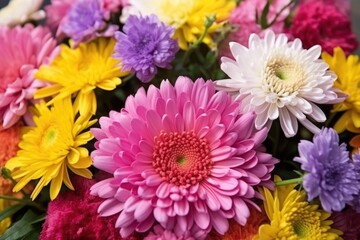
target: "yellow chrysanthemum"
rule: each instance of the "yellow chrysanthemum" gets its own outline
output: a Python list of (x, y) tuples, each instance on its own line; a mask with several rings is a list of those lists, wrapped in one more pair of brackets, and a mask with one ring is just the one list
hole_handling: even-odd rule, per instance
[(80, 44), (75, 50), (66, 45), (62, 45), (60, 54), (54, 59), (50, 65), (41, 66), (39, 70), (36, 74), (36, 78), (54, 84), (38, 90), (35, 94), (36, 99), (57, 95), (47, 104), (49, 105), (59, 99), (65, 98), (76, 94), (75, 104), (80, 110), (80, 114), (87, 114), (87, 112), (96, 113), (96, 97), (93, 90), (97, 87), (106, 90), (112, 90), (121, 83), (120, 77), (127, 75), (127, 72), (122, 72), (118, 61), (112, 57), (115, 43), (114, 39), (100, 38), (92, 42)]
[[(10, 226), (11, 225), (11, 221), (10, 217), (8, 217), (0, 221), (0, 235), (1, 237)], [(4, 200), (5, 199), (0, 199), (0, 212), (1, 212), (7, 208), (9, 206), (8, 201)]]
[(300, 240), (323, 240), (342, 239), (338, 236), (342, 232), (331, 228), (332, 221), (327, 219), (330, 217), (330, 213), (320, 210), (318, 205), (308, 203), (306, 200), (306, 195), (304, 191), (298, 191), (292, 188), (294, 186), (288, 186), (284, 187), (277, 187), (273, 194), (268, 189), (264, 188), (263, 194), (265, 199), (264, 205), (266, 213), (270, 221), (270, 224), (264, 224), (260, 226), (258, 235), (253, 240)]
[(69, 178), (68, 169), (78, 175), (88, 178), (92, 177), (91, 172), (87, 169), (92, 163), (87, 149), (81, 146), (85, 144), (93, 138), (93, 136), (90, 131), (82, 132), (96, 122), (96, 120), (90, 120), (90, 114), (86, 116), (81, 115), (76, 118), (77, 112), (75, 108), (72, 104), (70, 98), (65, 98), (54, 102), (54, 105), (49, 109), (43, 101), (35, 107), (39, 115), (34, 117), (35, 127), (28, 127), (28, 131), (23, 135), (19, 145), (20, 149), (15, 157), (11, 159), (4, 166), (12, 171), (12, 177), (18, 181), (13, 190), (16, 192), (22, 189), (30, 180), (40, 179), (32, 193), (30, 198), (35, 199), (43, 188), (51, 182), (50, 189), (50, 199), (55, 199), (59, 192), (63, 182), (70, 189), (75, 190)]
[(236, 2), (231, 0), (151, 0), (153, 1), (145, 0), (131, 0), (133, 11), (139, 11), (143, 15), (155, 14), (163, 22), (174, 27), (175, 31), (174, 38), (178, 38), (180, 49), (188, 49), (188, 43), (193, 43), (198, 40), (205, 30), (205, 25), (206, 17), (216, 16), (216, 22), (209, 28), (208, 32), (203, 40), (203, 42), (212, 47), (213, 43), (211, 36), (211, 34), (218, 30), (228, 18), (231, 12), (236, 7)]
[(345, 111), (345, 112), (336, 123), (334, 127), (336, 131), (340, 133), (347, 129), (348, 131), (355, 132), (360, 132), (360, 64), (359, 57), (355, 55), (351, 55), (347, 58), (344, 52), (341, 48), (338, 47), (334, 49), (334, 57), (324, 52), (321, 57), (329, 64), (331, 70), (337, 74), (338, 78), (335, 82), (333, 86), (337, 88), (348, 94), (348, 98), (343, 102), (339, 103), (335, 105), (332, 111), (335, 112), (340, 112)]

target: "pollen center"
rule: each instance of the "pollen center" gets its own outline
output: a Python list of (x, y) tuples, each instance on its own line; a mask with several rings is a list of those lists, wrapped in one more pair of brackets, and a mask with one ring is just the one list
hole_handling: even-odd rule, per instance
[(305, 72), (301, 64), (298, 63), (293, 60), (279, 56), (273, 58), (267, 62), (266, 66), (265, 71), (264, 81), (266, 82), (270, 92), (277, 93), (277, 94), (292, 93), (298, 90), (305, 84), (306, 76)]
[(321, 214), (318, 212), (314, 211), (318, 207), (314, 206), (307, 206), (306, 207), (307, 203), (298, 203), (302, 206), (292, 208), (287, 214), (285, 214), (284, 220), (281, 226), (282, 230), (286, 232), (285, 236), (292, 236), (296, 235), (300, 239), (321, 239), (322, 230), (320, 224), (321, 218), (320, 220)]
[(56, 143), (58, 137), (58, 133), (57, 129), (51, 126), (49, 126), (44, 132), (42, 137), (41, 144), (43, 146), (50, 146)]
[(209, 175), (212, 167), (212, 161), (210, 155), (210, 150), (209, 145), (206, 139), (200, 138), (197, 137), (193, 131), (179, 133), (175, 132), (167, 133), (162, 132), (155, 140), (155, 145), (153, 155), (153, 162), (152, 164), (156, 172), (166, 181), (179, 186), (182, 185), (192, 185), (202, 181), (204, 179)]

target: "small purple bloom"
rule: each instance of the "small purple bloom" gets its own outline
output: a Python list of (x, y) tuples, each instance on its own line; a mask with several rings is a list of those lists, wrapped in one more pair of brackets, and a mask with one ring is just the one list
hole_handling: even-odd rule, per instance
[[(354, 154), (352, 157), (355, 168), (356, 177), (358, 181), (358, 183), (352, 183), (355, 184), (360, 185), (360, 154)], [(355, 195), (353, 200), (349, 203), (357, 213), (360, 213), (360, 188), (358, 192), (356, 195)]]
[(135, 72), (137, 77), (143, 82), (148, 82), (157, 74), (157, 67), (162, 68), (171, 68), (171, 63), (174, 59), (175, 55), (179, 48), (176, 40), (172, 39), (174, 29), (159, 21), (155, 15), (151, 15), (145, 17), (131, 16), (128, 18), (123, 28), (124, 33), (120, 32), (115, 33), (115, 37), (117, 41), (114, 57), (120, 59), (124, 70), (129, 70)]
[(109, 19), (110, 13), (102, 8), (100, 0), (77, 0), (72, 6), (67, 15), (66, 20), (62, 28), (62, 32), (63, 32), (74, 41), (75, 45), (81, 42), (86, 42), (91, 40), (99, 36), (112, 36), (118, 28), (117, 26), (113, 25), (108, 26), (104, 20)]
[(319, 134), (315, 135), (312, 142), (303, 140), (299, 143), (298, 148), (300, 156), (295, 158), (294, 161), (301, 163), (301, 168), (307, 172), (304, 177), (303, 185), (308, 195), (308, 200), (310, 201), (319, 196), (323, 209), (329, 212), (333, 210), (340, 211), (344, 208), (346, 204), (353, 200), (355, 194), (359, 192), (360, 188), (356, 175), (355, 168), (349, 157), (349, 153), (346, 149), (346, 144), (339, 145), (339, 136), (333, 129), (323, 128)]

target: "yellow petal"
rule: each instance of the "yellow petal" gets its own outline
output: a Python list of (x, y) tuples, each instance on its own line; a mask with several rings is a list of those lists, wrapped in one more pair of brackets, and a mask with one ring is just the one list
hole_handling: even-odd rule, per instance
[(52, 179), (50, 187), (50, 199), (53, 200), (56, 198), (59, 193), (60, 192), (63, 180), (63, 169), (65, 166), (63, 163), (62, 166), (58, 174), (55, 178)]
[(74, 148), (70, 148), (69, 155), (68, 153), (67, 159), (69, 164), (72, 165), (78, 162), (79, 158), (80, 158), (80, 154), (78, 150)]
[(82, 157), (84, 158), (80, 158), (80, 159), (77, 163), (70, 165), (74, 168), (79, 169), (84, 169), (90, 167), (92, 165), (92, 161), (91, 157)]
[(352, 112), (351, 117), (354, 124), (356, 128), (359, 128), (360, 126), (360, 114), (356, 111), (350, 111)]
[(345, 131), (351, 116), (349, 111), (348, 111), (344, 113), (338, 120), (334, 126), (334, 129), (339, 133), (343, 132), (344, 131)]
[(78, 169), (74, 168), (69, 165), (68, 164), (68, 168), (77, 175), (81, 176), (85, 178), (91, 179), (92, 178), (92, 174), (90, 170), (86, 169)]
[(43, 88), (36, 91), (34, 95), (34, 98), (37, 99), (48, 97), (59, 93), (59, 92), (63, 87), (61, 85), (56, 84), (46, 87)]

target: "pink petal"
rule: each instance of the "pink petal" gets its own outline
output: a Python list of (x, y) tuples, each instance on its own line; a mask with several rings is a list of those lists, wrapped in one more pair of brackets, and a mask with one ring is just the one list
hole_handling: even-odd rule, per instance
[(136, 210), (135, 208), (134, 217), (138, 222), (141, 222), (145, 220), (152, 212), (153, 208), (151, 202), (152, 201), (144, 200), (138, 204)]
[(196, 224), (202, 229), (207, 229), (210, 223), (210, 217), (208, 213), (194, 212), (194, 219)]
[(115, 199), (107, 199), (100, 205), (98, 209), (98, 213), (102, 216), (104, 216), (104, 217), (113, 215), (123, 210), (123, 208), (124, 204), (120, 202)]

